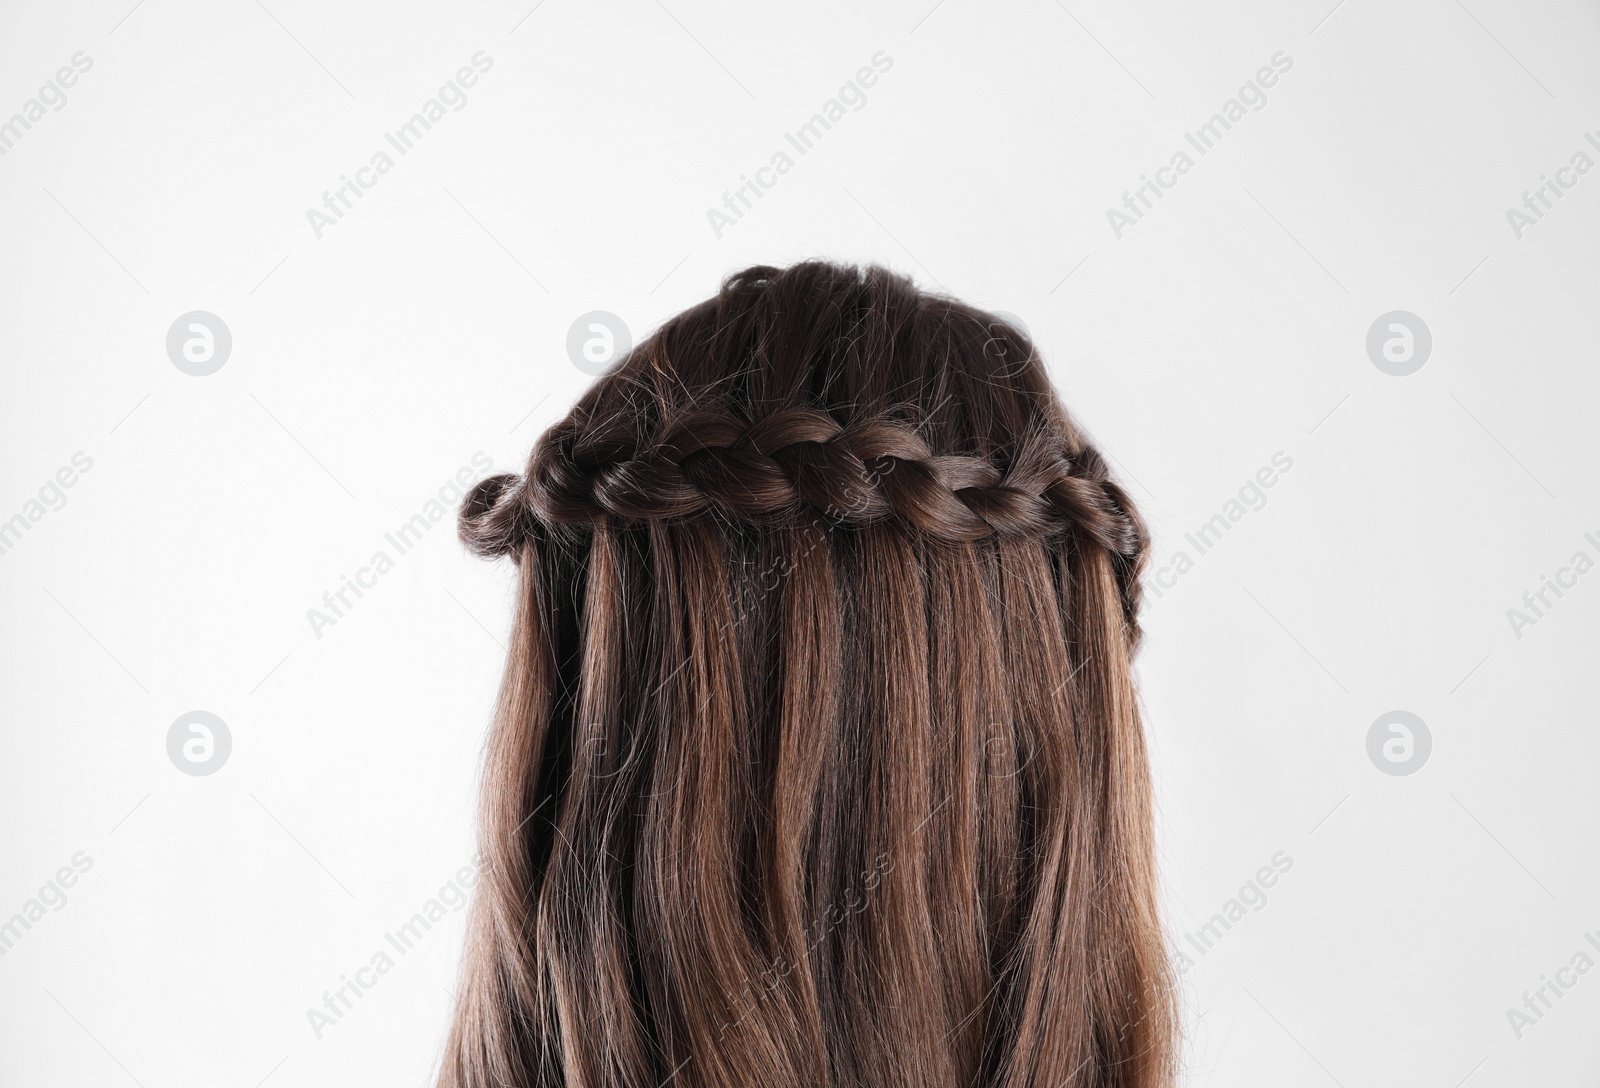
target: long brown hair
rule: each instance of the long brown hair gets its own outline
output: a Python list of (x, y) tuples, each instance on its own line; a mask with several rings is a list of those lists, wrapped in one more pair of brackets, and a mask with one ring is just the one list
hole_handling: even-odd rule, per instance
[(486, 869), (473, 909), (467, 960), (439, 1083), (446, 1088), (927, 1088), (1169, 1085), (1174, 1061), (1172, 987), (1157, 916), (1147, 761), (1130, 669), (1147, 535), (1129, 499), (1061, 406), (1030, 339), (1014, 325), (884, 271), (811, 263), (746, 269), (636, 347), (537, 442), (525, 474), (485, 479), (462, 505), (460, 535), (480, 555), (513, 557), (521, 574), (511, 647), (486, 763), (481, 847)]

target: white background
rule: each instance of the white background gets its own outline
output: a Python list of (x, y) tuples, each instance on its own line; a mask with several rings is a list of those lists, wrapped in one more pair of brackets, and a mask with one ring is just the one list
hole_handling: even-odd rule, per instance
[[(93, 2), (6, 7), (0, 21), (0, 119), (11, 115), (80, 50), (94, 65), (0, 160), (0, 518), (11, 518), (80, 450), (94, 465), (1, 559), (0, 919), (17, 911), (80, 850), (94, 865), (0, 960), (0, 1085), (423, 1085), (445, 1032), (463, 919), (453, 912), (319, 1040), (305, 1016), (471, 858), (478, 759), (508, 623), (512, 568), (469, 560), (444, 521), (318, 638), (306, 616), (479, 450), (509, 469), (590, 380), (566, 358), (567, 327), (590, 309), (621, 314), (638, 338), (743, 265), (820, 256), (890, 264), (926, 286), (1021, 316), (1043, 347), (1067, 402), (1112, 457), (1155, 528), (1158, 568), (1278, 450), (1294, 468), (1150, 609), (1140, 669), (1154, 756), (1167, 909), (1178, 946), (1280, 850), (1294, 866), (1184, 977), (1187, 1080), (1203, 1085), (1592, 1085), (1600, 972), (1585, 976), (1518, 1039), (1506, 1014), (1600, 932), (1594, 661), (1600, 574), (1591, 572), (1518, 638), (1506, 614), (1600, 531), (1594, 436), (1600, 174), (1585, 177), (1519, 239), (1505, 215), (1600, 129), (1600, 14), (1592, 3), (1485, 0), (1115, 4), (1100, 0), (761, 7), (690, 0), (431, 4)], [(1105, 215), (1280, 50), (1294, 61), (1267, 97), (1119, 240)], [(747, 215), (717, 238), (705, 215), (880, 50), (894, 67)], [(305, 214), (480, 50), (494, 67), (320, 240)], [(1364, 347), (1369, 325), (1392, 309), (1414, 312), (1432, 329), (1432, 356), (1408, 378), (1380, 373)], [(180, 774), (165, 751), (168, 726), (196, 708), (226, 721), (234, 750), (214, 776)], [(1426, 721), (1434, 751), (1416, 775), (1381, 774), (1365, 751), (1368, 726), (1396, 708)], [(167, 328), (193, 309), (218, 314), (234, 338), (222, 370), (191, 378), (167, 358)]]

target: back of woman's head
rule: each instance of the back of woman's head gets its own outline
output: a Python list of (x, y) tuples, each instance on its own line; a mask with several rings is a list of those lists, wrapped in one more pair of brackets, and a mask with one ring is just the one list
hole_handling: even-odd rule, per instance
[(482, 482), (461, 510), (462, 539), (483, 555), (510, 555), (521, 568), (514, 632), (486, 767), (482, 846), (485, 865), (442, 1086), (963, 1088), (1166, 1085), (1173, 1059), (1171, 992), (1155, 902), (1147, 763), (1130, 672), (1146, 536), (1132, 505), (1061, 407), (1029, 338), (1012, 325), (881, 270), (811, 263), (747, 269), (635, 348), (538, 441), (526, 473)]

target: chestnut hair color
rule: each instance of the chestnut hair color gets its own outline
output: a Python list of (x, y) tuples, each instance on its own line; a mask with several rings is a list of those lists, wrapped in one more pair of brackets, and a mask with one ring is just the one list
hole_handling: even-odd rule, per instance
[(1030, 339), (1012, 325), (883, 270), (813, 263), (746, 269), (637, 346), (536, 443), (525, 474), (484, 479), (463, 503), (459, 531), (470, 549), (520, 565), (514, 629), (485, 768), (481, 850), (485, 865), (440, 1085), (446, 1088), (1154, 1088), (1172, 1083), (1175, 1027), (1172, 985), (1157, 915), (1147, 759), (1131, 673), (1147, 534), (1128, 497), (1061, 406)]

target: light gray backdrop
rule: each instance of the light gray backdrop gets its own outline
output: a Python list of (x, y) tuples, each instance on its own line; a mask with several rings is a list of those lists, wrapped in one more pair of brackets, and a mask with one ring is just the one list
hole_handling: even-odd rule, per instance
[(443, 511), (461, 481), (512, 465), (585, 386), (611, 321), (637, 339), (743, 265), (816, 255), (881, 263), (1026, 322), (1074, 411), (1109, 452), (1158, 533), (1141, 674), (1155, 766), (1166, 901), (1184, 985), (1187, 1080), (1203, 1085), (1592, 1085), (1600, 1000), (1595, 707), (1600, 528), (1593, 421), (1600, 170), (1600, 14), (1593, 3), (1456, 0), (1116, 4), (1100, 0), (793, 5), (786, 10), (692, 0), (439, 4), (96, 1), (6, 6), (0, 19), (1, 579), (0, 762), (0, 1084), (422, 1085), (445, 1032), (471, 870), (476, 769), (507, 630), (512, 570), (466, 558)]

